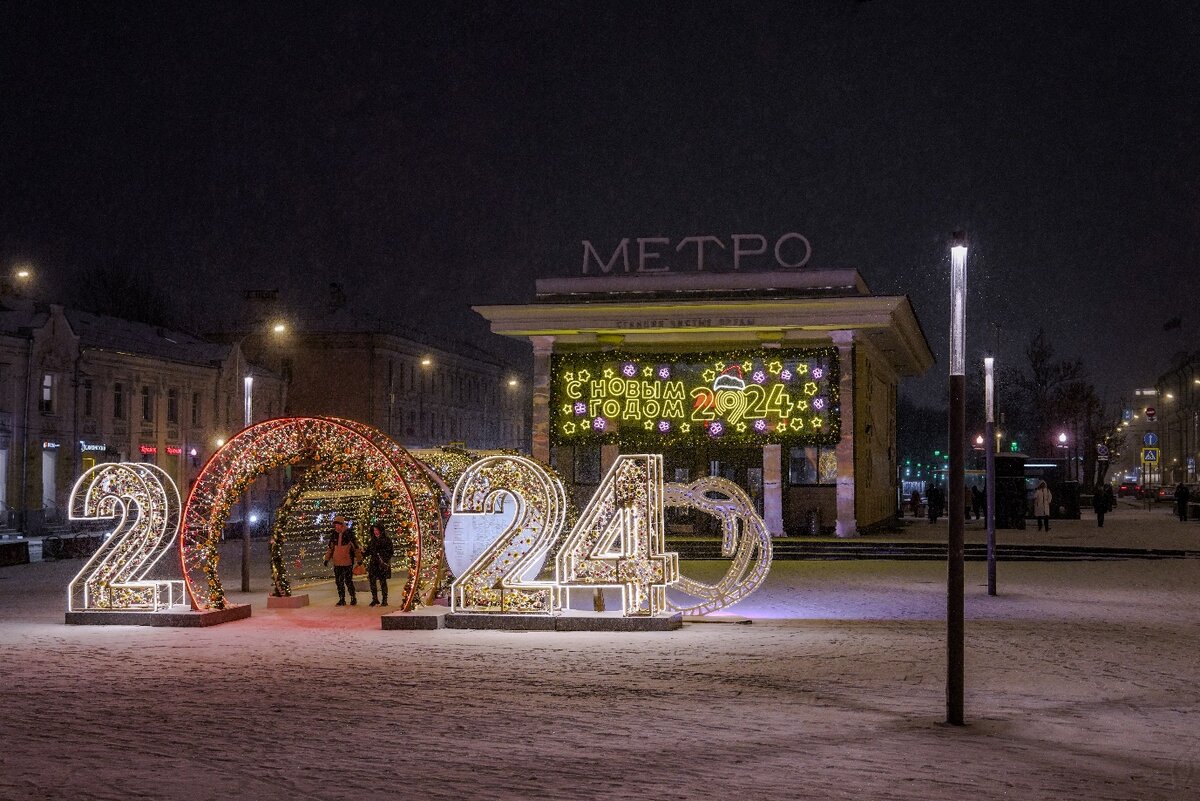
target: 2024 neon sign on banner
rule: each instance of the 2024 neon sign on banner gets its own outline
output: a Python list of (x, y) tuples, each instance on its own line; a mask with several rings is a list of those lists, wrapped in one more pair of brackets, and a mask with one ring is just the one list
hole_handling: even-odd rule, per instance
[[(764, 580), (771, 560), (771, 541), (764, 524), (740, 488), (723, 479), (709, 476), (689, 485), (662, 485), (662, 455), (619, 456), (574, 526), (560, 542), (568, 506), (563, 485), (537, 462), (518, 456), (490, 456), (470, 466), (456, 485), (446, 537), (446, 553), (451, 570), (458, 576), (451, 588), (451, 606), (457, 611), (552, 614), (570, 606), (571, 589), (613, 587), (621, 589), (623, 615), (652, 615), (668, 609), (698, 616), (725, 607), (753, 592)], [(692, 508), (715, 515), (723, 524), (723, 553), (734, 558), (728, 572), (713, 586), (680, 576), (678, 554), (664, 551), (664, 510), (667, 506)], [(669, 601), (665, 590), (674, 584), (697, 601), (682, 604)], [(555, 548), (553, 577), (543, 576), (545, 562)]]

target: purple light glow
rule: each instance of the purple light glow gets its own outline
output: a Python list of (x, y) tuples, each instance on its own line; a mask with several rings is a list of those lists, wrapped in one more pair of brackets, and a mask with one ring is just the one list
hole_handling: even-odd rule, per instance
[(668, 379), (670, 376), (670, 368), (667, 366), (660, 366), (657, 372), (658, 377), (661, 379)]
[(593, 429), (600, 431), (606, 430), (607, 424), (607, 420), (602, 417), (598, 417), (593, 420), (592, 425)]
[(820, 367), (814, 367), (811, 372), (811, 376), (816, 380), (820, 380), (825, 376), (825, 372), (824, 368)]
[(574, 413), (577, 415), (584, 415), (587, 411), (587, 407), (586, 403), (582, 402), (576, 402), (574, 405)]
[(780, 377), (784, 382), (790, 381), (793, 377), (793, 372), (789, 369), (784, 369), (781, 373)]
[(752, 379), (756, 384), (763, 384), (766, 379), (766, 374), (761, 370), (753, 372)]
[(632, 377), (636, 375), (637, 369), (635, 364), (631, 362), (625, 363), (622, 367), (622, 373), (627, 377)]
[(713, 421), (709, 427), (709, 434), (712, 436), (721, 436), (724, 432), (724, 424), (719, 421)]
[(658, 430), (663, 433), (667, 433), (670, 429), (670, 423), (665, 420), (661, 420), (658, 424)]
[(822, 410), (825, 408), (826, 402), (823, 397), (820, 397), (813, 399), (812, 404), (813, 409), (818, 410)]
[(754, 422), (754, 429), (758, 432), (765, 432), (768, 427), (766, 421), (762, 419), (759, 419)]

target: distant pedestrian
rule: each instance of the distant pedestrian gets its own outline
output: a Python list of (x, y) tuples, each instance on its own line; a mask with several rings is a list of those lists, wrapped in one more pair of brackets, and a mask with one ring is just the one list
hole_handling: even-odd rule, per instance
[(1097, 488), (1092, 500), (1092, 505), (1097, 517), (1097, 523), (1098, 527), (1104, 527), (1104, 514), (1108, 511), (1107, 498), (1102, 488)]
[(1038, 530), (1050, 531), (1050, 515), (1052, 495), (1045, 481), (1041, 479), (1033, 495), (1033, 513), (1038, 523)]
[(976, 520), (981, 519), (985, 504), (985, 493), (977, 486), (973, 485), (971, 488), (971, 504)]
[(1190, 490), (1184, 483), (1180, 482), (1175, 489), (1174, 497), (1176, 505), (1176, 511), (1181, 522), (1186, 522), (1188, 518), (1188, 505), (1190, 498)]
[(931, 484), (927, 492), (927, 497), (928, 517), (931, 524), (936, 523), (938, 518), (942, 513), (944, 501), (944, 496), (939, 486), (935, 484)]
[(1110, 484), (1105, 484), (1104, 488), (1104, 492), (1106, 500), (1107, 510), (1110, 513), (1115, 511), (1116, 505), (1116, 497), (1113, 488)]
[[(964, 514), (965, 520), (970, 521), (972, 512), (973, 504), (972, 487), (964, 486)], [(975, 519), (979, 519), (977, 515)]]
[(388, 586), (387, 581), (391, 576), (391, 562), (394, 551), (393, 542), (379, 522), (375, 522), (372, 526), (370, 535), (362, 556), (366, 563), (368, 580), (372, 599), (370, 606), (388, 606)]
[(920, 516), (920, 509), (921, 503), (920, 492), (916, 489), (914, 489), (911, 494), (910, 501), (913, 517), (915, 518)]
[(336, 515), (333, 522), (333, 531), (327, 539), (327, 547), (324, 557), (324, 563), (327, 567), (331, 561), (334, 567), (334, 576), (339, 600), (335, 605), (340, 606), (346, 605), (346, 595), (348, 590), (351, 605), (357, 605), (357, 600), (353, 580), (353, 568), (360, 553), (360, 549), (353, 533), (348, 530), (346, 518), (341, 515)]

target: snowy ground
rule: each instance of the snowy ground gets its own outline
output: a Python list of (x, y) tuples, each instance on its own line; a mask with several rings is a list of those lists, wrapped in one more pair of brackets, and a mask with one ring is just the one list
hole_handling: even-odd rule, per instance
[[(1000, 598), (986, 597), (982, 563), (967, 564), (967, 727), (944, 726), (944, 565), (936, 562), (777, 562), (766, 587), (735, 611), (755, 618), (754, 625), (694, 624), (669, 634), (380, 631), (377, 611), (363, 605), (333, 609), (331, 588), (314, 590), (314, 606), (298, 610), (265, 609), (266, 576), (255, 579), (254, 605), (252, 619), (204, 630), (64, 626), (65, 586), (79, 561), (0, 568), (0, 799), (638, 798), (989, 799), (1200, 799), (1200, 559), (1187, 560), (1000, 564)], [(1141, 539), (1200, 538), (1200, 526), (1149, 513), (1128, 526)], [(237, 586), (235, 550), (225, 562), (227, 588)], [(1088, 537), (1092, 519), (1060, 526)]]

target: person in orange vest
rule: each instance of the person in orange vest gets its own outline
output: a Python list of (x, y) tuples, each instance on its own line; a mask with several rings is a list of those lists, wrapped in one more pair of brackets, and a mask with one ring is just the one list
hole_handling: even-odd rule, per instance
[(339, 598), (337, 606), (346, 606), (345, 598), (348, 589), (351, 605), (357, 605), (357, 600), (353, 580), (353, 568), (360, 556), (361, 551), (353, 533), (347, 529), (347, 519), (341, 515), (336, 515), (333, 522), (333, 532), (329, 535), (324, 560), (326, 567), (332, 561), (334, 568), (334, 576)]

